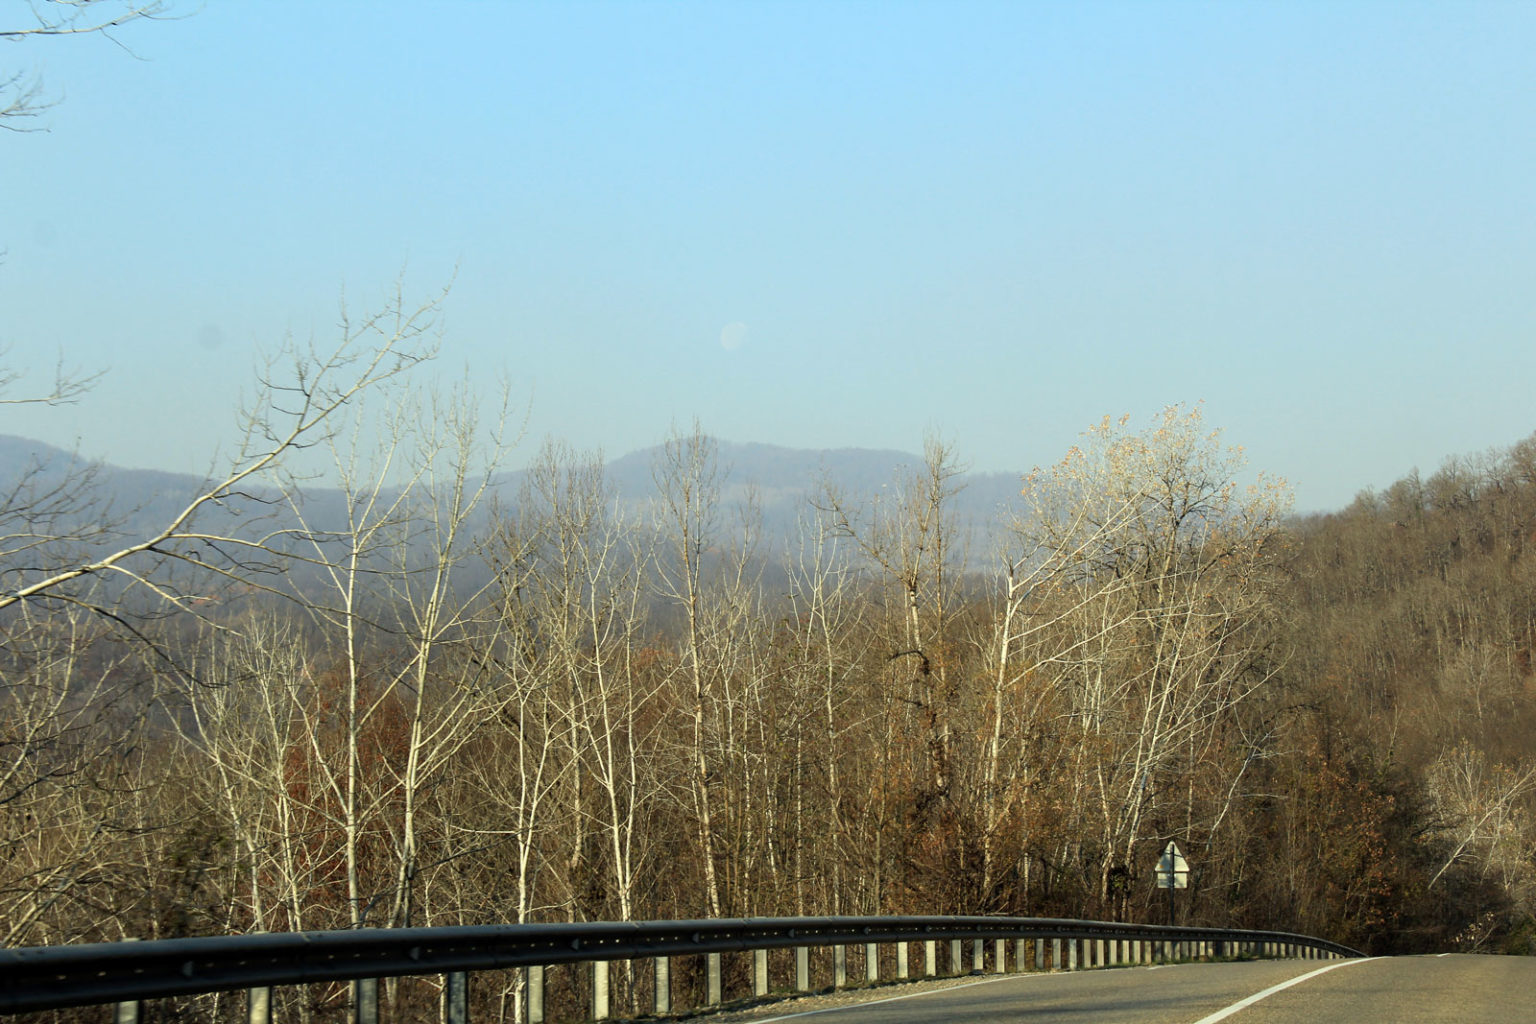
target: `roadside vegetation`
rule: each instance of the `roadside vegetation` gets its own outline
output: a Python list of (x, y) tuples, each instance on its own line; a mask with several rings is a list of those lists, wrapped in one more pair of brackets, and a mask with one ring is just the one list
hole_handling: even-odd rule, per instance
[[(1181, 922), (1300, 930), (1370, 950), (1529, 950), (1533, 889), (1532, 641), (1536, 628), (1536, 439), (1408, 478), (1333, 515), (1291, 519), (1284, 485), (1255, 476), (1195, 409), (1171, 408), (1148, 427), (1104, 421), (1058, 463), (1020, 480), (1022, 510), (983, 552), (965, 544), (948, 510), (961, 475), (955, 453), (936, 441), (871, 504), (822, 488), (787, 553), (761, 554), (752, 508), (722, 505), (715, 444), (698, 428), (672, 437), (656, 461), (650, 514), (622, 513), (596, 457), (547, 444), (515, 500), (489, 507), (485, 482), (508, 452), (499, 415), (482, 415), (465, 395), (421, 393), (411, 373), (429, 355), (436, 304), (395, 304), (351, 326), (333, 353), (290, 352), (272, 363), (227, 476), (186, 497), (186, 511), (147, 536), (121, 537), (88, 467), (25, 473), (0, 503), (0, 700), (0, 927), (9, 946), (274, 930), (756, 915), (988, 913), (1165, 921), (1168, 909), (1151, 873), (1164, 842), (1176, 838), (1194, 867)], [(307, 506), (304, 487), (339, 486), (347, 500)]]

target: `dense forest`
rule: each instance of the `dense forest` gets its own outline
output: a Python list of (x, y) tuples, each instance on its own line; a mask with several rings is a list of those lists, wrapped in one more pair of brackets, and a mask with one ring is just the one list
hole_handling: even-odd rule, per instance
[[(331, 356), (305, 355), (250, 408), (240, 460), (157, 533), (124, 537), (87, 467), (63, 475), (35, 466), (4, 495), (0, 607), (0, 932), (9, 946), (243, 932), (563, 920), (924, 912), (1167, 920), (1151, 871), (1164, 842), (1177, 839), (1194, 868), (1180, 921), (1306, 931), (1371, 951), (1530, 951), (1536, 888), (1532, 672), (1536, 611), (1536, 439), (1405, 479), (1334, 514), (1294, 519), (1284, 484), (1256, 475), (1194, 409), (1174, 407), (1147, 428), (1105, 420), (1059, 462), (1021, 479), (1018, 512), (972, 544), (949, 511), (961, 475), (956, 454), (937, 441), (872, 502), (820, 488), (788, 553), (763, 554), (751, 507), (722, 504), (715, 444), (697, 428), (671, 437), (654, 466), (654, 504), (643, 518), (615, 503), (599, 458), (547, 444), (515, 501), (491, 504), (485, 481), (507, 455), (494, 422), (460, 394), (424, 395), (411, 382), (431, 305), (364, 321)], [(324, 523), (307, 518), (301, 495), (320, 464), (347, 497)]]

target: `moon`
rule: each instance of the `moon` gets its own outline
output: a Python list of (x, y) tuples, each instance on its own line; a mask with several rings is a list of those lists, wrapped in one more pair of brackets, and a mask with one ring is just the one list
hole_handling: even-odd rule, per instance
[(720, 344), (724, 350), (733, 351), (740, 349), (746, 342), (748, 338), (748, 328), (745, 323), (737, 321), (727, 324), (720, 332)]

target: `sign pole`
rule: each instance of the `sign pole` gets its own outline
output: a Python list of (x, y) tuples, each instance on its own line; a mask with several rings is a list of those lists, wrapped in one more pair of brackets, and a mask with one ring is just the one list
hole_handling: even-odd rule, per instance
[(1168, 896), (1168, 922), (1170, 926), (1176, 925), (1176, 905), (1175, 889), (1188, 887), (1189, 867), (1175, 841), (1170, 840), (1164, 848), (1154, 872), (1156, 885), (1167, 890)]

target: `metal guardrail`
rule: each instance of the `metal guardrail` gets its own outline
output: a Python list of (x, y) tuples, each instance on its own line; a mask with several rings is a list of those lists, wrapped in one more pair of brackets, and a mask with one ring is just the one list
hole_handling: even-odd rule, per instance
[[(1077, 940), (1120, 940), (1137, 943), (1135, 963), (1150, 959), (1155, 944), (1200, 943), (1210, 956), (1247, 951), (1262, 955), (1361, 956), (1356, 950), (1322, 939), (1282, 932), (1180, 927), (1041, 918), (912, 916), (743, 919), (480, 926), (261, 934), (0, 950), (0, 1014), (112, 1003), (131, 1005), (144, 1000), (243, 989), (259, 992), (272, 987), (436, 974), (450, 976), (450, 1019), (465, 1020), (466, 972), (622, 959), (655, 958), (798, 947), (927, 942), (926, 973), (934, 973), (933, 942), (950, 940), (952, 971), (961, 940), (996, 940), (1055, 940), (1052, 967), (1063, 967), (1060, 941), (1068, 941), (1073, 967), (1079, 962)], [(358, 1003), (369, 1002), (372, 985), (359, 988)], [(1036, 966), (1043, 964), (1044, 943), (1036, 941)]]

